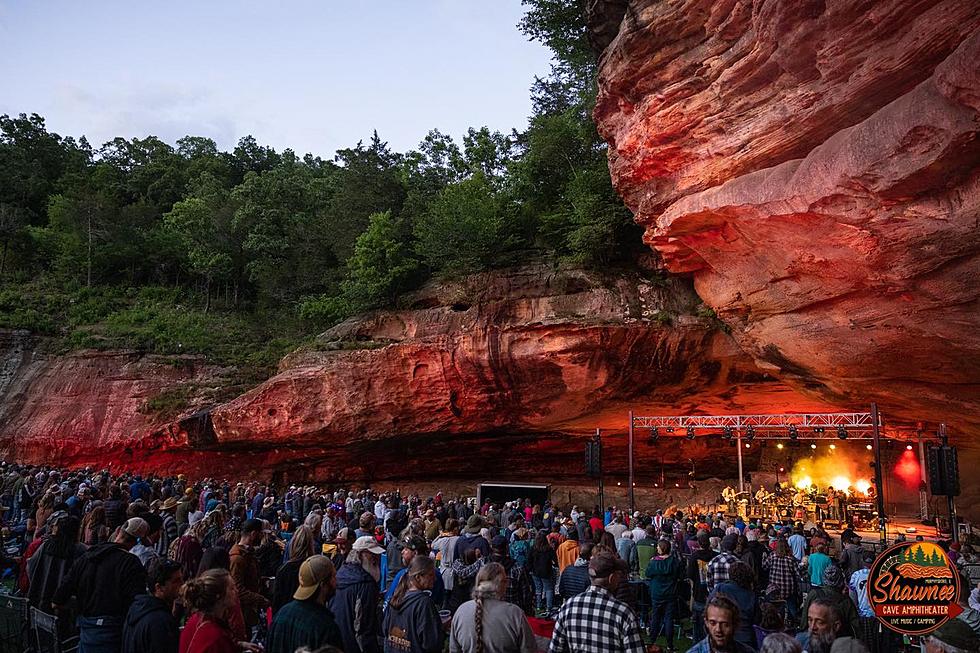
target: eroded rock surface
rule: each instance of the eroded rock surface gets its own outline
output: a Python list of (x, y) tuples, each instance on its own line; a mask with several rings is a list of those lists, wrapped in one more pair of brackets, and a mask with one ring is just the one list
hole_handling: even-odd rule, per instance
[[(156, 382), (145, 362), (125, 362), (105, 377), (75, 370), (93, 360), (114, 365), (104, 354), (79, 355), (60, 360), (21, 382), (32, 400), (8, 396), (4, 403), (16, 418), (0, 433), (8, 452), (24, 460), (206, 473), (270, 475), (284, 470), (292, 478), (360, 480), (504, 477), (581, 481), (583, 440), (598, 427), (609, 429), (608, 465), (621, 470), (625, 465), (623, 441), (628, 412), (769, 412), (773, 401), (789, 409), (819, 410), (827, 405), (801, 396), (760, 369), (744, 355), (696, 297), (688, 281), (657, 275), (601, 274), (531, 265), (474, 276), (457, 283), (433, 283), (410, 298), (404, 309), (360, 316), (321, 335), (316, 345), (286, 357), (277, 376), (228, 403), (190, 415), (164, 428), (138, 416), (138, 404)], [(701, 475), (734, 469), (732, 449), (699, 441), (679, 446), (676, 440), (654, 448), (640, 435), (638, 470), (643, 479), (660, 474), (649, 462), (664, 455), (668, 464), (693, 458), (705, 463)], [(112, 405), (112, 414), (137, 415), (129, 422), (87, 415), (101, 405)]]
[(613, 180), (671, 271), (692, 274), (698, 293), (732, 329), (735, 340), (766, 370), (809, 395), (844, 406), (878, 401), (886, 417), (908, 421), (949, 422), (954, 432), (980, 434), (980, 79), (980, 2), (858, 2), (805, 0), (654, 2), (632, 1), (617, 36), (602, 55), (596, 120), (609, 145)]

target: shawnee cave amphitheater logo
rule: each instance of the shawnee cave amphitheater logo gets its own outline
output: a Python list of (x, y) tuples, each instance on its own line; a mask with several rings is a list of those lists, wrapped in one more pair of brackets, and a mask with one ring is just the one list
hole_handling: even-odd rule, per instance
[(889, 548), (877, 558), (870, 569), (867, 588), (871, 605), (876, 615), (883, 624), (902, 634), (919, 635), (931, 632), (949, 619), (957, 616), (962, 610), (957, 603), (960, 579), (957, 572), (940, 546), (927, 542), (909, 542)]

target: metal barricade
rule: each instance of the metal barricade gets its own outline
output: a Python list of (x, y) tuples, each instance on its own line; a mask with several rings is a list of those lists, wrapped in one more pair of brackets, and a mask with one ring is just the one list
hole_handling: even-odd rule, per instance
[(0, 595), (0, 653), (22, 653), (27, 647), (28, 634), (29, 604), (26, 597), (17, 597), (9, 595)]

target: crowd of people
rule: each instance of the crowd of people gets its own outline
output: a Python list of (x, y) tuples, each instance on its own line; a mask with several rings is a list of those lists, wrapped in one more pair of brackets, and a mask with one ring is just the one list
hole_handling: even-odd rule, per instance
[[(460, 497), (406, 495), (324, 487), (277, 487), (261, 483), (54, 469), (3, 463), (1, 497), (7, 570), (32, 607), (56, 615), (62, 637), (79, 636), (81, 653), (221, 653), (234, 651), (384, 653), (531, 653), (542, 649), (557, 653), (642, 652), (650, 645), (672, 652), (682, 636), (691, 638), (694, 653), (898, 651), (903, 640), (881, 626), (869, 606), (865, 586), (873, 556), (853, 531), (845, 530), (838, 540), (816, 525), (747, 522), (720, 514), (687, 514), (673, 509), (624, 513), (613, 508), (588, 510), (518, 499), (497, 505)], [(925, 651), (953, 653), (978, 649), (980, 594), (962, 598), (963, 613), (924, 641)], [(951, 556), (969, 562), (973, 551), (952, 547)]]

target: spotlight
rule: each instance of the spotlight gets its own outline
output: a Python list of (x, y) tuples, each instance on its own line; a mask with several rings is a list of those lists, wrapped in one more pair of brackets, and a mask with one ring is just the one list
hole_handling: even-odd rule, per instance
[(617, 486), (621, 486), (623, 484), (619, 481), (617, 481)]
[(652, 441), (656, 441), (659, 437), (659, 432), (657, 427), (651, 427), (650, 432), (650, 440)]
[(817, 427), (813, 429), (813, 433), (821, 434), (825, 432), (825, 428), (823, 427)]
[(659, 485), (658, 483), (654, 483), (654, 487), (656, 488), (660, 486)]
[(726, 426), (723, 431), (723, 437), (727, 439), (732, 439), (734, 435), (733, 429), (731, 427), (727, 426)]
[(837, 437), (842, 440), (847, 439), (848, 435), (846, 430), (843, 425), (839, 425), (836, 430), (837, 432)]
[(836, 449), (836, 445), (834, 444), (830, 444), (829, 447), (829, 449), (834, 450)]
[(814, 443), (813, 442), (810, 446), (811, 449), (816, 449), (817, 447), (818, 446)]
[(689, 426), (688, 428), (687, 426), (687, 434), (686, 436), (688, 440), (693, 440), (695, 437), (695, 429), (693, 426)]
[(777, 443), (777, 449), (782, 450), (784, 447), (785, 446), (781, 443)]
[(664, 430), (668, 433), (673, 433), (674, 431), (675, 430), (671, 427), (668, 427)]
[(799, 434), (797, 428), (794, 424), (789, 427), (789, 436), (791, 440), (795, 440), (797, 439)]
[(675, 483), (675, 487), (678, 488), (680, 487), (679, 483)]
[(747, 442), (745, 444), (745, 448), (748, 449), (751, 447), (751, 444)]
[(907, 444), (906, 446), (906, 450), (911, 451), (912, 451), (913, 447), (911, 444)]
[(749, 425), (746, 430), (745, 434), (745, 438), (750, 441), (754, 438), (755, 434), (754, 426), (750, 425)]
[(779, 471), (781, 473), (785, 472), (785, 468), (780, 466)]
[(872, 451), (873, 450), (873, 446), (871, 444), (869, 444), (865, 446), (868, 451)]

